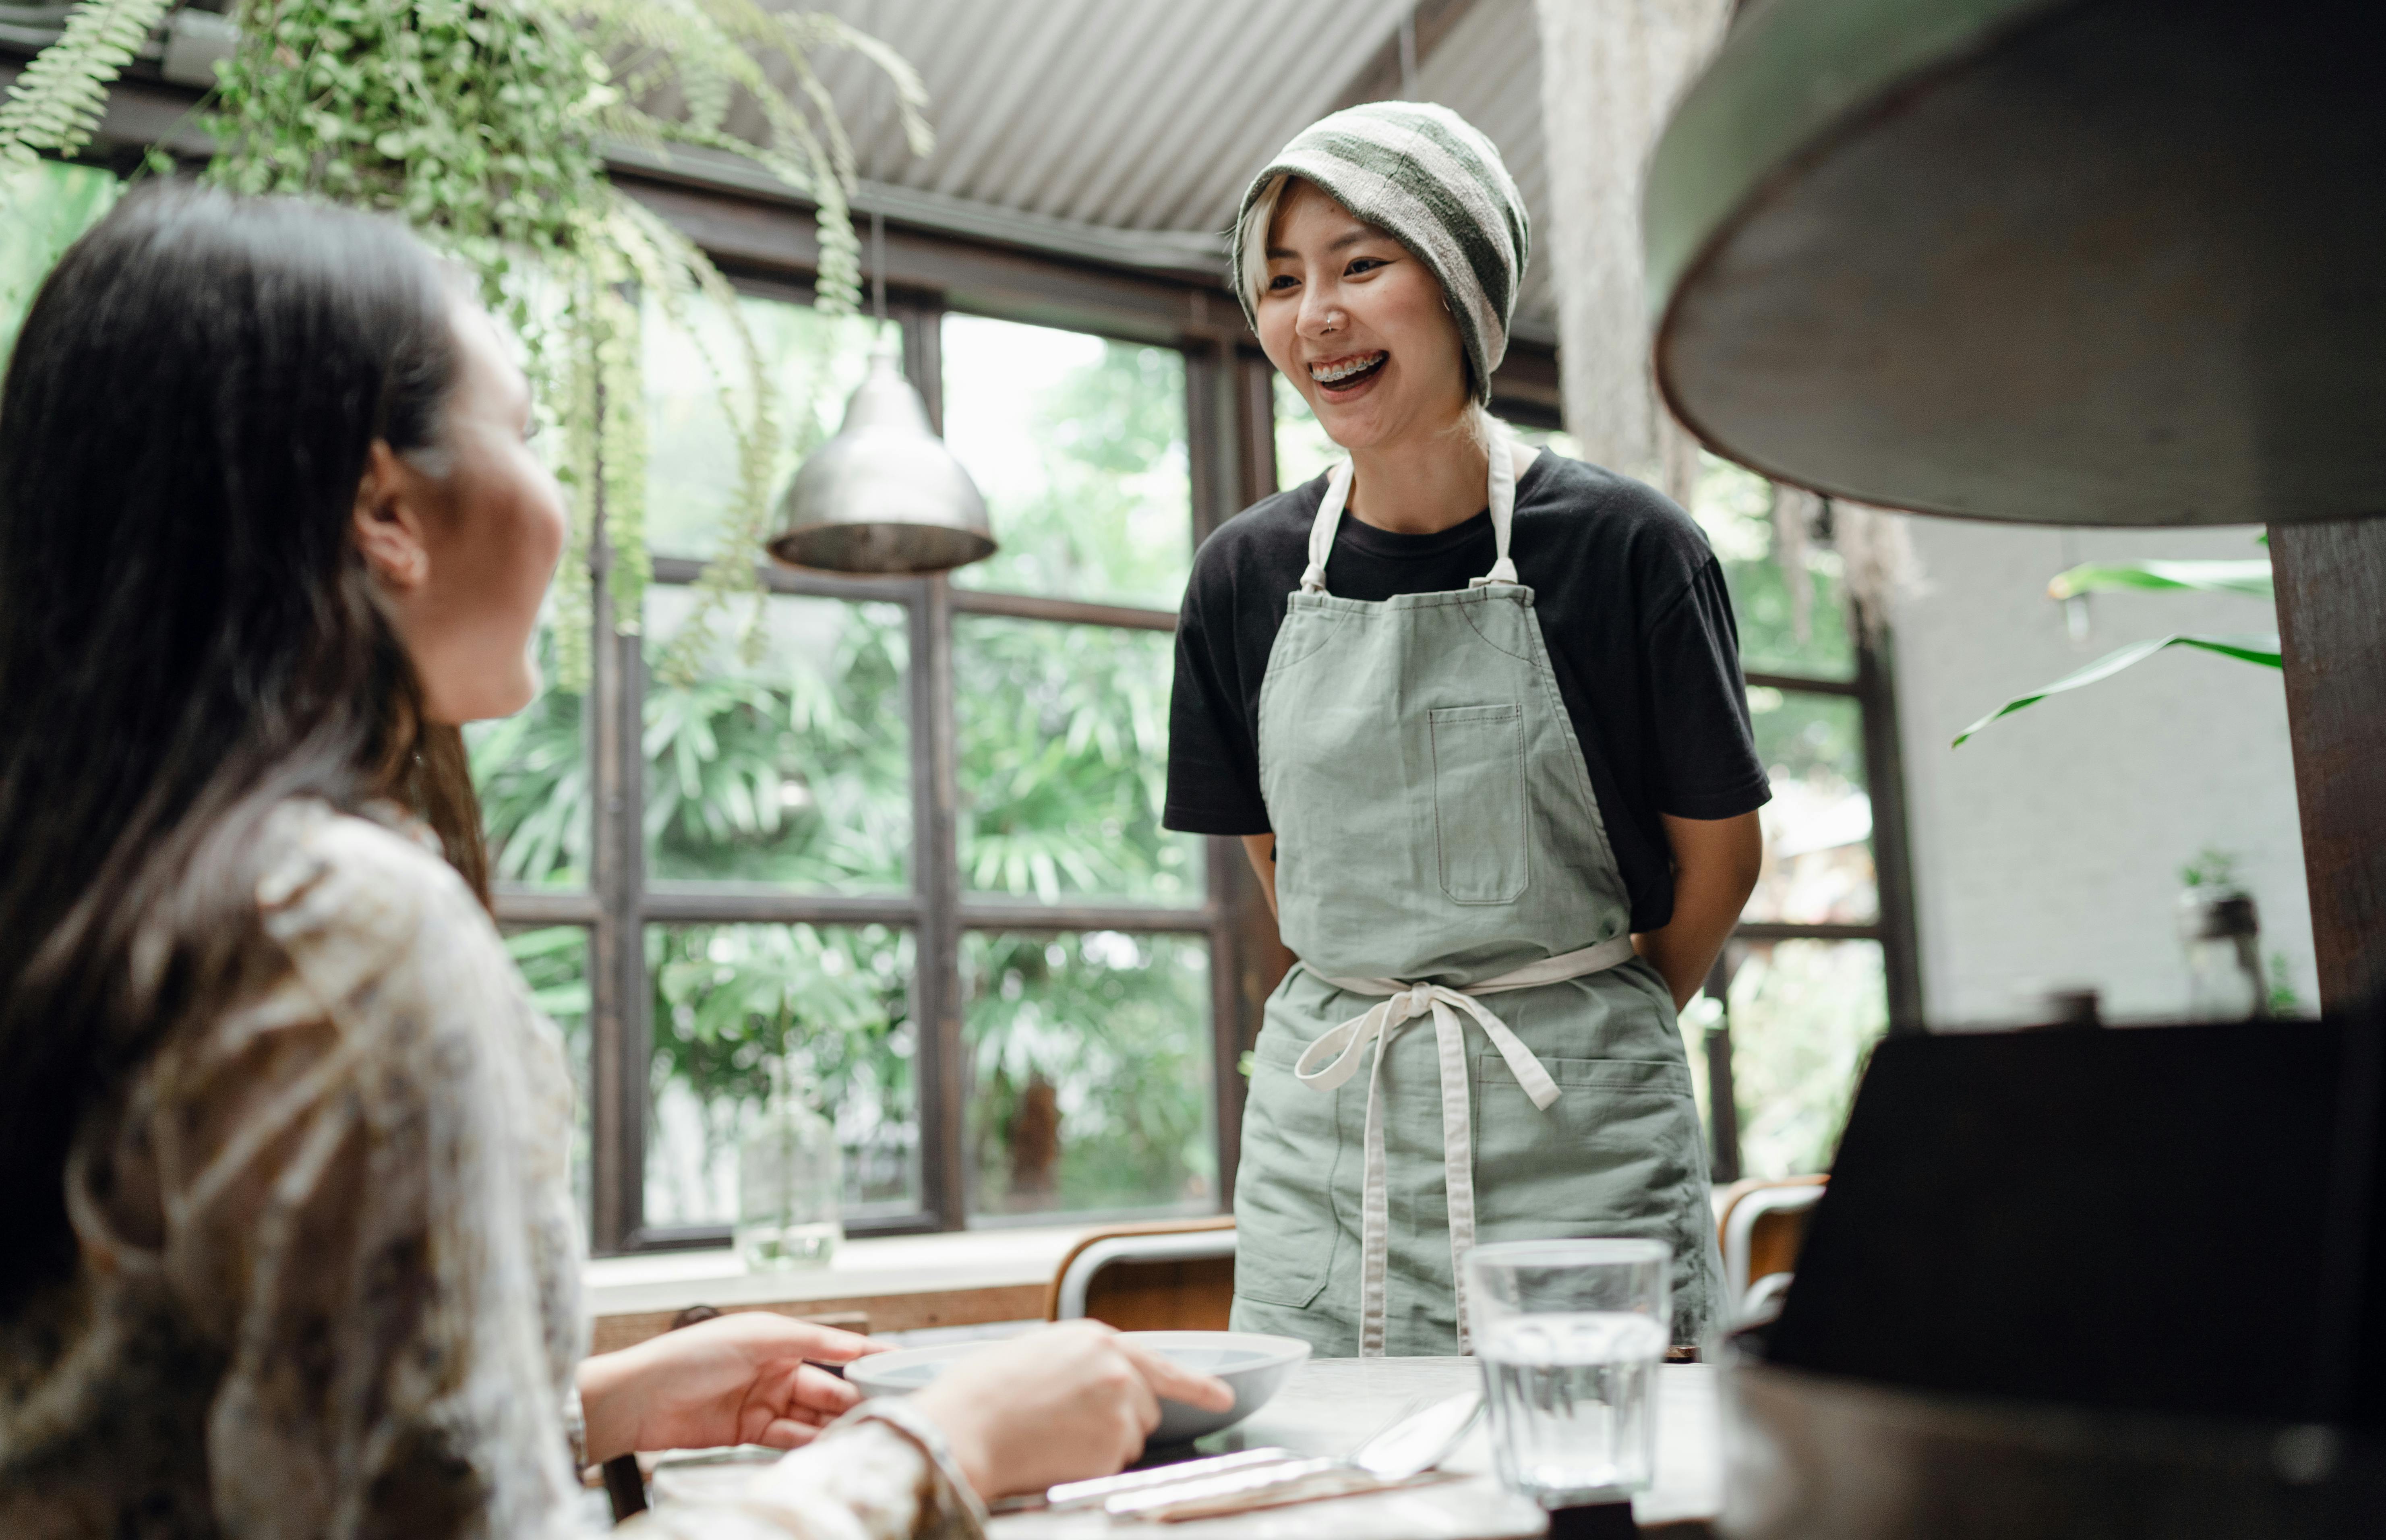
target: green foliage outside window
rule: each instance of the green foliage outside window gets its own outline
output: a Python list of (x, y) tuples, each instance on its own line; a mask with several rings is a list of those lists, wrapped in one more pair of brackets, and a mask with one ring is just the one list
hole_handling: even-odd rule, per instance
[(653, 993), (654, 1046), (650, 1068), (646, 1218), (650, 1224), (726, 1222), (735, 1215), (735, 1147), (741, 1125), (768, 1101), (770, 1061), (782, 1056), (810, 1079), (818, 1107), (835, 1121), (845, 1150), (848, 1212), (907, 1210), (917, 1205), (917, 1097), (909, 997), (915, 962), (910, 936), (884, 927), (823, 927), (749, 924), (648, 929), (647, 946)]
[(1055, 901), (1069, 895), (1100, 895), (1165, 902), (1198, 902), (1203, 887), (1199, 840), (1162, 829), (1174, 639), (1168, 633), (963, 616), (956, 624), (955, 660), (961, 795), (960, 845), (963, 882), (971, 889)]
[[(492, 876), (496, 881), (538, 886), (569, 888), (585, 886), (589, 879), (592, 795), (582, 695), (548, 687), (513, 717), (467, 725), (465, 735), (492, 853)], [(553, 667), (556, 646), (552, 625), (543, 625), (536, 644), (543, 673)]]
[[(1732, 599), (1745, 669), (1832, 679), (1852, 679), (1856, 669), (1851, 609), (1841, 586), (1838, 554), (1819, 544), (1806, 549), (1802, 573), (1786, 572), (1777, 554), (1777, 531), (1772, 516), (1774, 487), (1755, 474), (1702, 451), (1700, 480), (1690, 510), (1705, 531), (1724, 570)], [(1792, 584), (1804, 584), (1809, 599), (1803, 633), (1800, 631)]]
[(588, 933), (579, 926), (564, 925), (517, 931), (506, 936), (506, 946), (522, 974), (536, 1008), (556, 1022), (563, 1037), (566, 1058), (573, 1079), (577, 1104), (571, 1155), (571, 1178), (582, 1215), (589, 1213), (591, 1185), (590, 1038), (588, 1024), (591, 998), (588, 978)]
[[(754, 655), (710, 641), (684, 683), (649, 674), (643, 707), (648, 878), (852, 892), (902, 890), (911, 883), (908, 630), (900, 606), (779, 596), (761, 601)], [(993, 1213), (1162, 1207), (1208, 1200), (1214, 1190), (1207, 946), (1200, 938), (1067, 935), (965, 937), (971, 1164), (980, 1209)], [(847, 1146), (850, 1200), (860, 1212), (909, 1209), (919, 1202), (911, 937), (885, 928), (744, 924), (649, 928), (653, 1030), (646, 1191), (649, 1223), (719, 1223), (733, 1218), (737, 1128), (761, 1102), (767, 1057), (787, 1050), (809, 1061)], [(961, 616), (955, 635), (963, 881), (973, 889), (1048, 901), (1086, 895), (1191, 904), (1201, 895), (1199, 842), (1161, 831), (1171, 647), (1167, 633)], [(1019, 409), (1033, 431), (1017, 461), (1055, 494), (997, 530), (1031, 571), (1088, 571), (1173, 607), (1191, 546), (1184, 495), (1182, 359), (1171, 352), (1075, 337), (1055, 344), (1075, 349)], [(584, 883), (591, 815), (579, 699), (549, 695), (521, 717), (474, 729), (475, 764), (501, 874), (507, 881)], [(656, 529), (706, 527), (700, 467), (718, 440), (684, 367), (649, 376)], [(767, 364), (776, 379), (837, 382), (869, 335), (787, 305), (747, 301), (748, 319), (779, 344)], [(650, 656), (672, 646), (689, 591), (662, 585), (650, 596)], [(1167, 541), (1143, 528), (1171, 476), (1179, 483)]]
[(1180, 601), (1192, 553), (1183, 356), (1174, 350), (955, 313), (943, 318), (945, 436), (986, 495), (998, 553), (954, 574), (963, 586), (1174, 609)]
[(1215, 1196), (1210, 1043), (1201, 1027), (1208, 1015), (1209, 958), (1201, 938), (1088, 933), (1057, 935), (972, 934), (962, 949), (967, 1033), (973, 1079), (967, 1127), (976, 1213), (1100, 1210), (1210, 1203)]
[[(906, 693), (906, 619), (898, 606), (772, 597), (755, 632), (765, 645), (752, 664), (716, 645), (691, 683), (653, 678), (645, 698), (646, 822), (650, 875), (658, 881), (725, 881), (835, 891), (893, 890), (906, 885), (911, 836)], [(689, 605), (683, 590), (657, 594), (658, 617)]]
[(120, 189), (117, 179), (105, 169), (50, 162), (15, 163), (0, 159), (0, 367), (4, 367), (26, 312), (41, 282), (67, 247), (111, 207)]
[(1775, 1177), (1828, 1170), (1865, 1057), (1888, 1026), (1882, 950), (1877, 941), (1788, 940), (1754, 946), (1734, 978), (1730, 990), (1736, 1099), (1740, 1110), (1743, 1172), (1752, 1177)]

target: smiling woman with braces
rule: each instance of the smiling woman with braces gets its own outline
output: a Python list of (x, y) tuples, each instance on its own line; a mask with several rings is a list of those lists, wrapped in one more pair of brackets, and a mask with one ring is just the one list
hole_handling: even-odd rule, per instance
[(1388, 101), (1344, 110), (1305, 130), (1252, 181), (1234, 232), (1234, 280), (1263, 349), (1350, 457), (1320, 479), (1266, 499), (1222, 526), (1198, 555), (1178, 629), (1167, 819), (1172, 829), (1242, 837), (1296, 964), (1270, 999), (1253, 1060), (1237, 1191), (1236, 1328), (1300, 1336), (1326, 1356), (1465, 1352), (1456, 1260), (1475, 1242), (1569, 1235), (1649, 1235), (1673, 1249), (1673, 1339), (1694, 1343), (1714, 1317), (1718, 1272), (1701, 1131), (1675, 1012), (1699, 987), (1754, 883), (1766, 779), (1751, 737), (1729, 601), (1705, 538), (1683, 511), (1637, 481), (1527, 447), (1487, 411), (1530, 246), (1524, 204), (1491, 142), (1445, 107)]

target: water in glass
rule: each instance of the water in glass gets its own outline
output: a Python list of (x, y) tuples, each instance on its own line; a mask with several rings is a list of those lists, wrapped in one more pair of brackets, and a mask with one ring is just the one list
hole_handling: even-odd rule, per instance
[(1495, 1449), (1504, 1482), (1549, 1508), (1581, 1505), (1641, 1488), (1651, 1479), (1654, 1448), (1653, 1381), (1668, 1335), (1657, 1320), (1638, 1312), (1589, 1311), (1518, 1316), (1500, 1322), (1476, 1345), (1488, 1382)]

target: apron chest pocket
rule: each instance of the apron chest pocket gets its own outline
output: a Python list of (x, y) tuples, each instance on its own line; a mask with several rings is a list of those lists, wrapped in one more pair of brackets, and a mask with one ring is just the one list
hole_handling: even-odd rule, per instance
[(1530, 835), (1525, 780), (1525, 735), (1522, 706), (1510, 704), (1435, 708), (1429, 713), (1439, 883), (1447, 897), (1459, 904), (1507, 904), (1521, 898), (1530, 883)]

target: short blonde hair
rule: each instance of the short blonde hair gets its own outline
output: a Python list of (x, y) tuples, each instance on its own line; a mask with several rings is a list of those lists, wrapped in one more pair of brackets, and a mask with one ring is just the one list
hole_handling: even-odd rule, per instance
[(1255, 313), (1267, 283), (1266, 241), (1278, 205), (1292, 178), (1282, 172), (1273, 177), (1246, 210), (1242, 218), (1235, 245), (1241, 261), (1236, 276), (1246, 310)]

